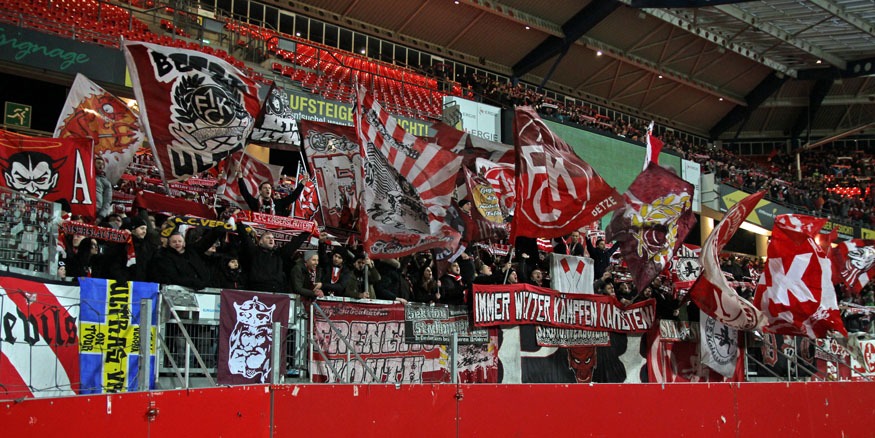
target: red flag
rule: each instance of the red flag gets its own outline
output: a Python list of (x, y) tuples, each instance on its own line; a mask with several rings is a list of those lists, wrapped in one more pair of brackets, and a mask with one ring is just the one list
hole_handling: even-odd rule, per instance
[(106, 165), (106, 176), (113, 184), (117, 183), (139, 149), (145, 143), (145, 136), (142, 131), (138, 115), (123, 101), (91, 81), (81, 74), (77, 74), (55, 128), (54, 137), (61, 138), (76, 137), (89, 138), (94, 141), (94, 156), (103, 158)]
[(354, 127), (301, 120), (300, 125), (304, 153), (310, 166), (318, 195), (319, 203), (324, 226), (330, 229), (349, 232), (355, 230), (359, 209), (359, 194), (361, 190), (356, 183), (356, 176), (362, 167), (360, 149)]
[(551, 132), (532, 107), (517, 107), (514, 121), (517, 173), (516, 183), (517, 205), (512, 222), (511, 242), (518, 236), (551, 238), (565, 235), (603, 216), (621, 205), (621, 196), (599, 176), (591, 166), (578, 157), (564, 141)]
[(721, 270), (718, 256), (720, 252), (764, 195), (764, 190), (746, 197), (730, 208), (709, 236), (701, 250), (699, 264), (703, 271), (690, 290), (690, 297), (702, 311), (729, 327), (741, 330), (750, 330), (760, 328), (765, 322), (762, 313), (748, 301), (740, 296), (728, 283)]
[(632, 274), (634, 282), (639, 293), (645, 289), (668, 265), (672, 259), (674, 253), (683, 242), (696, 220), (692, 208), (692, 201), (694, 186), (670, 171), (656, 164), (650, 163), (644, 172), (640, 173), (623, 196), (625, 204), (623, 208), (616, 210), (606, 232), (607, 240), (620, 242), (620, 251)]
[(647, 130), (646, 137), (646, 155), (644, 163), (645, 171), (649, 163), (658, 164), (658, 157), (664, 145), (662, 141), (652, 135), (653, 127), (653, 123), (652, 121)]
[(1, 185), (13, 190), (51, 202), (66, 200), (70, 205), (71, 213), (91, 218), (95, 217), (96, 197), (92, 140), (88, 138), (43, 138), (31, 137), (0, 130), (0, 169), (3, 175)]
[(831, 329), (848, 336), (841, 319), (833, 283), (831, 262), (822, 248), (814, 239), (828, 219), (803, 215), (789, 214), (776, 216), (768, 251), (768, 264), (757, 286), (755, 301), (770, 323), (765, 329), (772, 333), (778, 334), (807, 336), (811, 338), (824, 338)]
[(257, 94), (261, 85), (222, 59), (197, 51), (166, 47), (142, 42), (125, 42), (125, 55), (135, 94), (140, 105), (141, 119), (149, 138), (156, 161), (165, 181), (172, 182), (182, 180), (216, 166), (221, 159), (242, 148), (254, 125), (254, 115), (258, 114), (261, 107)]
[(471, 211), (474, 226), (472, 232), (467, 235), (468, 241), (495, 241), (507, 239), (507, 228), (505, 220), (507, 213), (502, 207), (493, 187), (481, 176), (475, 174), (466, 168), (464, 170), (468, 191), (472, 198), (474, 207)]
[(362, 218), (365, 249), (372, 258), (393, 258), (432, 248), (454, 248), (459, 244), (460, 234), (446, 223), (445, 219), (462, 161), (461, 157), (406, 132), (389, 113), (385, 112), (370, 93), (360, 86), (358, 91), (355, 122), (363, 160), (361, 188), (364, 201)]
[(862, 288), (866, 286), (875, 274), (875, 241), (871, 240), (853, 239), (839, 244), (832, 253), (833, 264), (843, 283), (856, 295), (860, 294)]
[(242, 175), (242, 179), (249, 193), (255, 196), (263, 183), (268, 182), (275, 187), (282, 171), (282, 166), (265, 163), (243, 151), (237, 151), (224, 160), (226, 171), (219, 177), (217, 192), (225, 199), (244, 209), (249, 208), (240, 191), (238, 179), (233, 174), (229, 182), (227, 172), (233, 167), (227, 164), (232, 163), (239, 163), (238, 167)]

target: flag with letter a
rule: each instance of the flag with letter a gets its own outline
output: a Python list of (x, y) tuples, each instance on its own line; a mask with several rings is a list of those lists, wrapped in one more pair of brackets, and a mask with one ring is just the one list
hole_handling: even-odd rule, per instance
[(460, 156), (408, 133), (376, 101), (362, 86), (358, 88), (355, 121), (363, 162), (360, 187), (363, 192), (362, 220), (365, 249), (372, 258), (393, 258), (432, 248), (455, 249), (462, 236), (445, 221), (462, 160)]
[(840, 314), (832, 277), (832, 265), (824, 250), (814, 239), (828, 219), (794, 214), (776, 216), (768, 251), (768, 260), (766, 268), (757, 285), (755, 302), (768, 320), (767, 331), (777, 334), (805, 336), (812, 338), (824, 338), (831, 329), (847, 335)]
[(180, 181), (216, 166), (222, 159), (242, 148), (254, 125), (254, 116), (262, 109), (258, 94), (261, 85), (233, 66), (222, 59), (197, 51), (166, 47), (142, 42), (125, 42), (125, 55), (135, 94), (140, 105), (140, 118), (149, 138), (156, 161), (165, 181), (170, 182)]
[(765, 322), (762, 313), (747, 300), (740, 296), (729, 284), (722, 272), (718, 256), (720, 252), (764, 195), (764, 190), (746, 197), (730, 208), (708, 237), (701, 250), (699, 262), (702, 272), (690, 290), (690, 297), (703, 312), (729, 327), (741, 330), (759, 329)]
[(52, 202), (67, 201), (71, 209), (71, 213), (91, 218), (95, 217), (96, 195), (92, 139), (88, 138), (53, 138), (31, 137), (6, 131), (0, 129), (0, 186)]
[(81, 74), (77, 74), (60, 115), (53, 136), (59, 138), (79, 137), (92, 139), (94, 143), (94, 156), (102, 158), (106, 165), (105, 171), (107, 179), (114, 184), (118, 182), (140, 147), (144, 144), (145, 136), (141, 128), (139, 117), (124, 101), (110, 93)]
[(609, 212), (621, 206), (623, 200), (614, 188), (607, 184), (593, 168), (574, 153), (570, 146), (552, 132), (531, 107), (517, 107), (515, 113), (514, 124), (517, 172), (516, 185), (517, 204), (512, 223), (511, 242), (518, 236), (552, 238), (566, 235), (600, 218)]

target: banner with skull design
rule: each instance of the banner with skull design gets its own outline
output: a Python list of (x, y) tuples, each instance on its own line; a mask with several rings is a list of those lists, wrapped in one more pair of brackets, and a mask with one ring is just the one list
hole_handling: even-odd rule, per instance
[(96, 195), (92, 140), (88, 138), (41, 138), (31, 137), (0, 130), (0, 171), (3, 175), (1, 185), (16, 191), (52, 202), (67, 201), (73, 214), (89, 217), (95, 217)]
[[(222, 384), (258, 384), (269, 383), (273, 366), (279, 366), (284, 373), (285, 367), (285, 342), (290, 312), (290, 299), (288, 295), (262, 292), (250, 292), (234, 290), (223, 290), (221, 294), (217, 383)], [(276, 344), (280, 345), (281, 364), (271, 364), (272, 350)], [(278, 321), (282, 326), (280, 339), (274, 342), (272, 325)]]
[(135, 94), (140, 105), (141, 119), (149, 138), (160, 171), (167, 182), (180, 181), (216, 166), (222, 159), (242, 148), (254, 125), (254, 117), (260, 110), (259, 90), (262, 86), (222, 59), (199, 52), (139, 42), (125, 42), (125, 54)]
[(263, 144), (275, 149), (288, 150), (297, 150), (301, 143), (301, 134), (299, 130), (297, 118), (300, 116), (289, 107), (290, 98), (288, 92), (274, 84), (270, 89), (265, 99), (263, 107), (250, 138), (251, 141)]
[(59, 138), (78, 137), (94, 139), (94, 155), (103, 159), (106, 164), (106, 177), (114, 184), (118, 182), (140, 147), (144, 144), (145, 136), (141, 128), (139, 117), (124, 101), (105, 90), (81, 74), (77, 74), (60, 115), (53, 135)]

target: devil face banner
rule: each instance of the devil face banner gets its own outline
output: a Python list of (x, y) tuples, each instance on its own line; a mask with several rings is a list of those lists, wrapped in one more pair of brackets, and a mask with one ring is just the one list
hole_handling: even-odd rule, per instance
[(92, 143), (91, 139), (77, 138), (35, 138), (0, 130), (0, 173), (2, 173), (2, 185), (10, 189), (52, 202), (65, 200), (69, 203), (72, 213), (94, 218), (96, 197), (95, 193)]

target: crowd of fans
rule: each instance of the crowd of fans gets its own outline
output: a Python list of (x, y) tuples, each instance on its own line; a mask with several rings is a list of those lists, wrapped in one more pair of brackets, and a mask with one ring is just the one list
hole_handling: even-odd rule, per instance
[[(751, 192), (767, 188), (767, 199), (801, 212), (856, 226), (875, 227), (875, 190), (870, 190), (870, 183), (875, 172), (871, 155), (862, 151), (837, 152), (828, 150), (811, 150), (803, 152), (798, 169), (795, 155), (778, 150), (762, 160), (741, 157), (703, 142), (697, 143), (683, 140), (672, 131), (667, 131), (658, 136), (665, 144), (665, 149), (672, 150), (688, 160), (697, 162), (703, 166), (703, 173), (715, 173), (719, 181)], [(587, 105), (555, 101), (527, 86), (489, 79), (481, 75), (473, 75), (468, 84), (487, 101), (501, 106), (530, 105), (537, 108), (541, 116), (588, 129), (642, 143), (646, 127), (641, 123), (619, 119), (612, 119)]]

